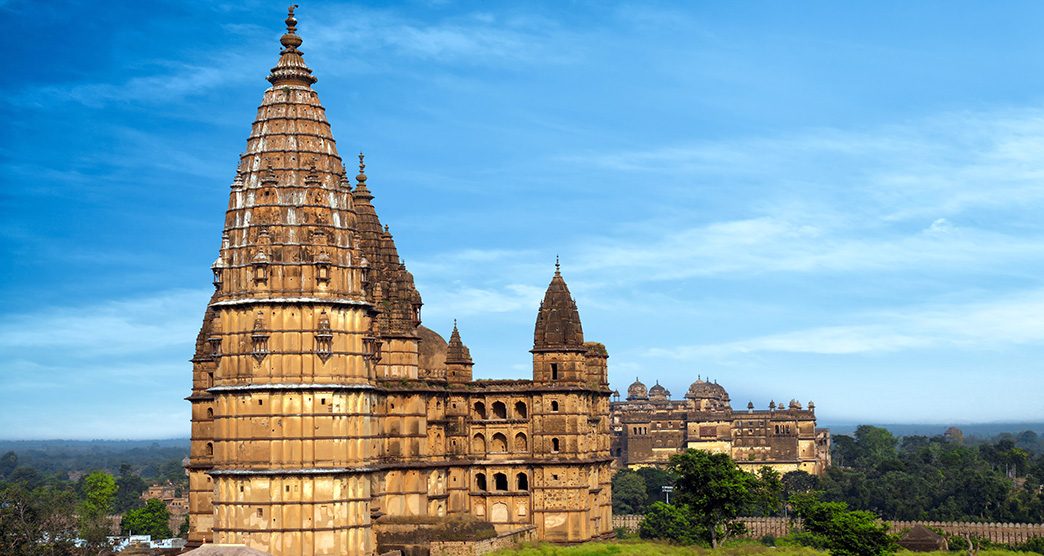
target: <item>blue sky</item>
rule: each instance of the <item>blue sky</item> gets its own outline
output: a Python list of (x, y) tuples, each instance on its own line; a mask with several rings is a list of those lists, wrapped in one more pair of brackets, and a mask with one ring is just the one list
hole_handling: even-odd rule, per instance
[[(815, 401), (821, 422), (963, 422), (1044, 420), (1044, 5), (1037, 2), (731, 2), (677, 3), (529, 2), (342, 4), (308, 1), (298, 11), (300, 34), (343, 156), (366, 150), (369, 184), (425, 299), (424, 323), (446, 335), (456, 317), (481, 377), (529, 377), (533, 320), (556, 254), (580, 308), (587, 338), (608, 344), (612, 385), (622, 390), (639, 374), (650, 386), (657, 378), (679, 397), (698, 374), (725, 384), (737, 407), (795, 398)], [(0, 143), (0, 274), (0, 438), (139, 438), (188, 436), (189, 359), (208, 294), (229, 183), (276, 55), (286, 2), (4, 2), (0, 10), (8, 23)]]

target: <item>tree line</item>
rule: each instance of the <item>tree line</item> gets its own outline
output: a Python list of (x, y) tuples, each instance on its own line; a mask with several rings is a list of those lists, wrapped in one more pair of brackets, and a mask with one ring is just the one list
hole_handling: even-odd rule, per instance
[[(170, 538), (172, 534), (168, 527), (169, 513), (165, 504), (158, 500), (141, 501), (140, 497), (149, 484), (131, 464), (123, 463), (115, 475), (103, 470), (97, 470), (86, 473), (74, 472), (75, 480), (70, 479), (69, 473), (40, 471), (32, 467), (20, 464), (18, 455), (10, 450), (0, 458), (0, 554), (14, 556), (41, 556), (62, 555), (89, 556), (108, 553), (114, 515), (121, 515), (122, 533), (149, 534), (156, 538)], [(181, 490), (186, 488), (183, 470), (179, 478)]]
[[(780, 478), (785, 494), (818, 491), (824, 501), (843, 502), (855, 509), (871, 511), (888, 520), (972, 521), (991, 522), (1044, 523), (1044, 440), (1033, 431), (999, 435), (990, 439), (965, 439), (954, 429), (945, 435), (896, 437), (886, 429), (870, 426), (859, 426), (852, 436), (840, 435), (833, 437), (833, 464), (822, 477), (798, 471), (785, 474)], [(665, 499), (661, 486), (673, 484), (673, 477), (664, 469), (644, 468), (636, 471), (622, 470), (613, 478), (614, 512), (620, 514), (642, 514), (652, 502)], [(758, 508), (750, 508), (751, 515), (763, 515)]]
[[(832, 554), (844, 556), (876, 556), (893, 552), (896, 547), (896, 539), (874, 513), (849, 509), (846, 503), (823, 501), (815, 491), (788, 494), (779, 474), (766, 466), (756, 472), (743, 471), (727, 454), (716, 454), (690, 449), (683, 453), (672, 456), (663, 476), (669, 479), (673, 488), (671, 504), (657, 500), (645, 506), (638, 531), (641, 538), (683, 544), (701, 544), (716, 548), (724, 541), (742, 535), (745, 531), (739, 516), (758, 515), (774, 515), (786, 509), (802, 519), (802, 528), (781, 541), (782, 545), (793, 544), (827, 550)], [(626, 471), (619, 472), (613, 486), (629, 484), (627, 493), (637, 499), (623, 501), (614, 488), (614, 502), (635, 504), (644, 497), (648, 500), (648, 492), (639, 492), (634, 477), (641, 477), (640, 472)], [(770, 544), (777, 545), (776, 538)]]

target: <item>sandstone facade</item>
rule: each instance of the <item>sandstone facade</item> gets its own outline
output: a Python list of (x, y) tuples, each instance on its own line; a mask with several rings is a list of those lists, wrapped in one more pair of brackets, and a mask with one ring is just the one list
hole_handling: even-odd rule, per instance
[(193, 359), (192, 438), (189, 472), (190, 543), (239, 543), (280, 556), (374, 554), (379, 550), (382, 523), (397, 527), (468, 516), (493, 523), (499, 533), (533, 526), (538, 540), (578, 542), (611, 534), (609, 397), (604, 345), (584, 341), (578, 310), (557, 267), (538, 313), (534, 336), (532, 380), (472, 380), (472, 359), (455, 325), (449, 341), (421, 325), (422, 299), (398, 254), (389, 227), (382, 225), (373, 206), (362, 156), (353, 189), (301, 52), (292, 8), (277, 65), (273, 69), (231, 188), (219, 254), (212, 267), (215, 290), (204, 316)]
[(691, 385), (682, 400), (672, 400), (668, 391), (658, 383), (650, 389), (637, 379), (628, 389), (625, 400), (614, 399), (611, 406), (613, 429), (613, 454), (619, 466), (636, 467), (665, 464), (670, 456), (690, 448), (728, 454), (742, 467), (752, 471), (767, 466), (782, 474), (792, 471), (803, 471), (814, 474), (823, 474), (830, 461), (830, 438), (828, 430), (816, 427), (815, 406), (811, 401), (806, 408), (793, 399), (787, 404), (771, 402), (767, 410), (757, 410), (749, 403), (746, 411), (733, 411), (727, 391), (715, 382), (699, 379)]

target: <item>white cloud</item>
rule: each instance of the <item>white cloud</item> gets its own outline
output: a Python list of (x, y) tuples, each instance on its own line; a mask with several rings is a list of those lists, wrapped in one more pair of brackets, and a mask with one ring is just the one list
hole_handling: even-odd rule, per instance
[(454, 284), (448, 287), (430, 287), (422, 290), (425, 303), (424, 315), (436, 320), (442, 318), (453, 318), (494, 313), (504, 313), (522, 311), (534, 312), (544, 292), (544, 288), (526, 284), (508, 284), (502, 287), (485, 289)]
[(850, 323), (804, 329), (721, 343), (649, 349), (645, 353), (650, 356), (686, 360), (696, 360), (709, 357), (721, 358), (759, 353), (798, 353), (828, 355), (846, 355), (895, 352), (919, 349), (990, 350), (1021, 345), (1044, 343), (1044, 321), (1039, 316), (1044, 313), (1044, 290), (1035, 290), (997, 299), (960, 304), (895, 309), (848, 316)]
[(56, 354), (73, 361), (102, 356), (131, 357), (180, 345), (191, 345), (201, 324), (209, 293), (201, 290), (175, 290), (148, 297), (44, 308), (37, 312), (8, 316), (0, 325), (0, 350), (10, 358), (19, 353), (36, 353), (38, 357)]

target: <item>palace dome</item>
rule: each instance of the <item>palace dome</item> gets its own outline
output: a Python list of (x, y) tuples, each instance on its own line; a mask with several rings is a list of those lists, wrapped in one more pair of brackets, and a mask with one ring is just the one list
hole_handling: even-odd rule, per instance
[(647, 387), (636, 378), (636, 381), (629, 386), (627, 392), (627, 400), (644, 400), (649, 398)]
[(702, 380), (700, 377), (698, 380), (691, 384), (685, 396), (688, 399), (700, 400), (705, 399), (716, 400), (725, 402), (729, 402), (729, 396), (725, 389), (716, 383)]
[(652, 400), (668, 400), (670, 397), (670, 392), (666, 388), (661, 385), (657, 382), (653, 387), (649, 389), (649, 398)]
[(425, 326), (422, 325), (417, 327), (417, 333), (419, 340), (418, 350), (419, 368), (422, 374), (429, 376), (436, 374), (437, 371), (441, 371), (446, 368), (446, 364), (448, 345), (445, 339), (436, 332)]

